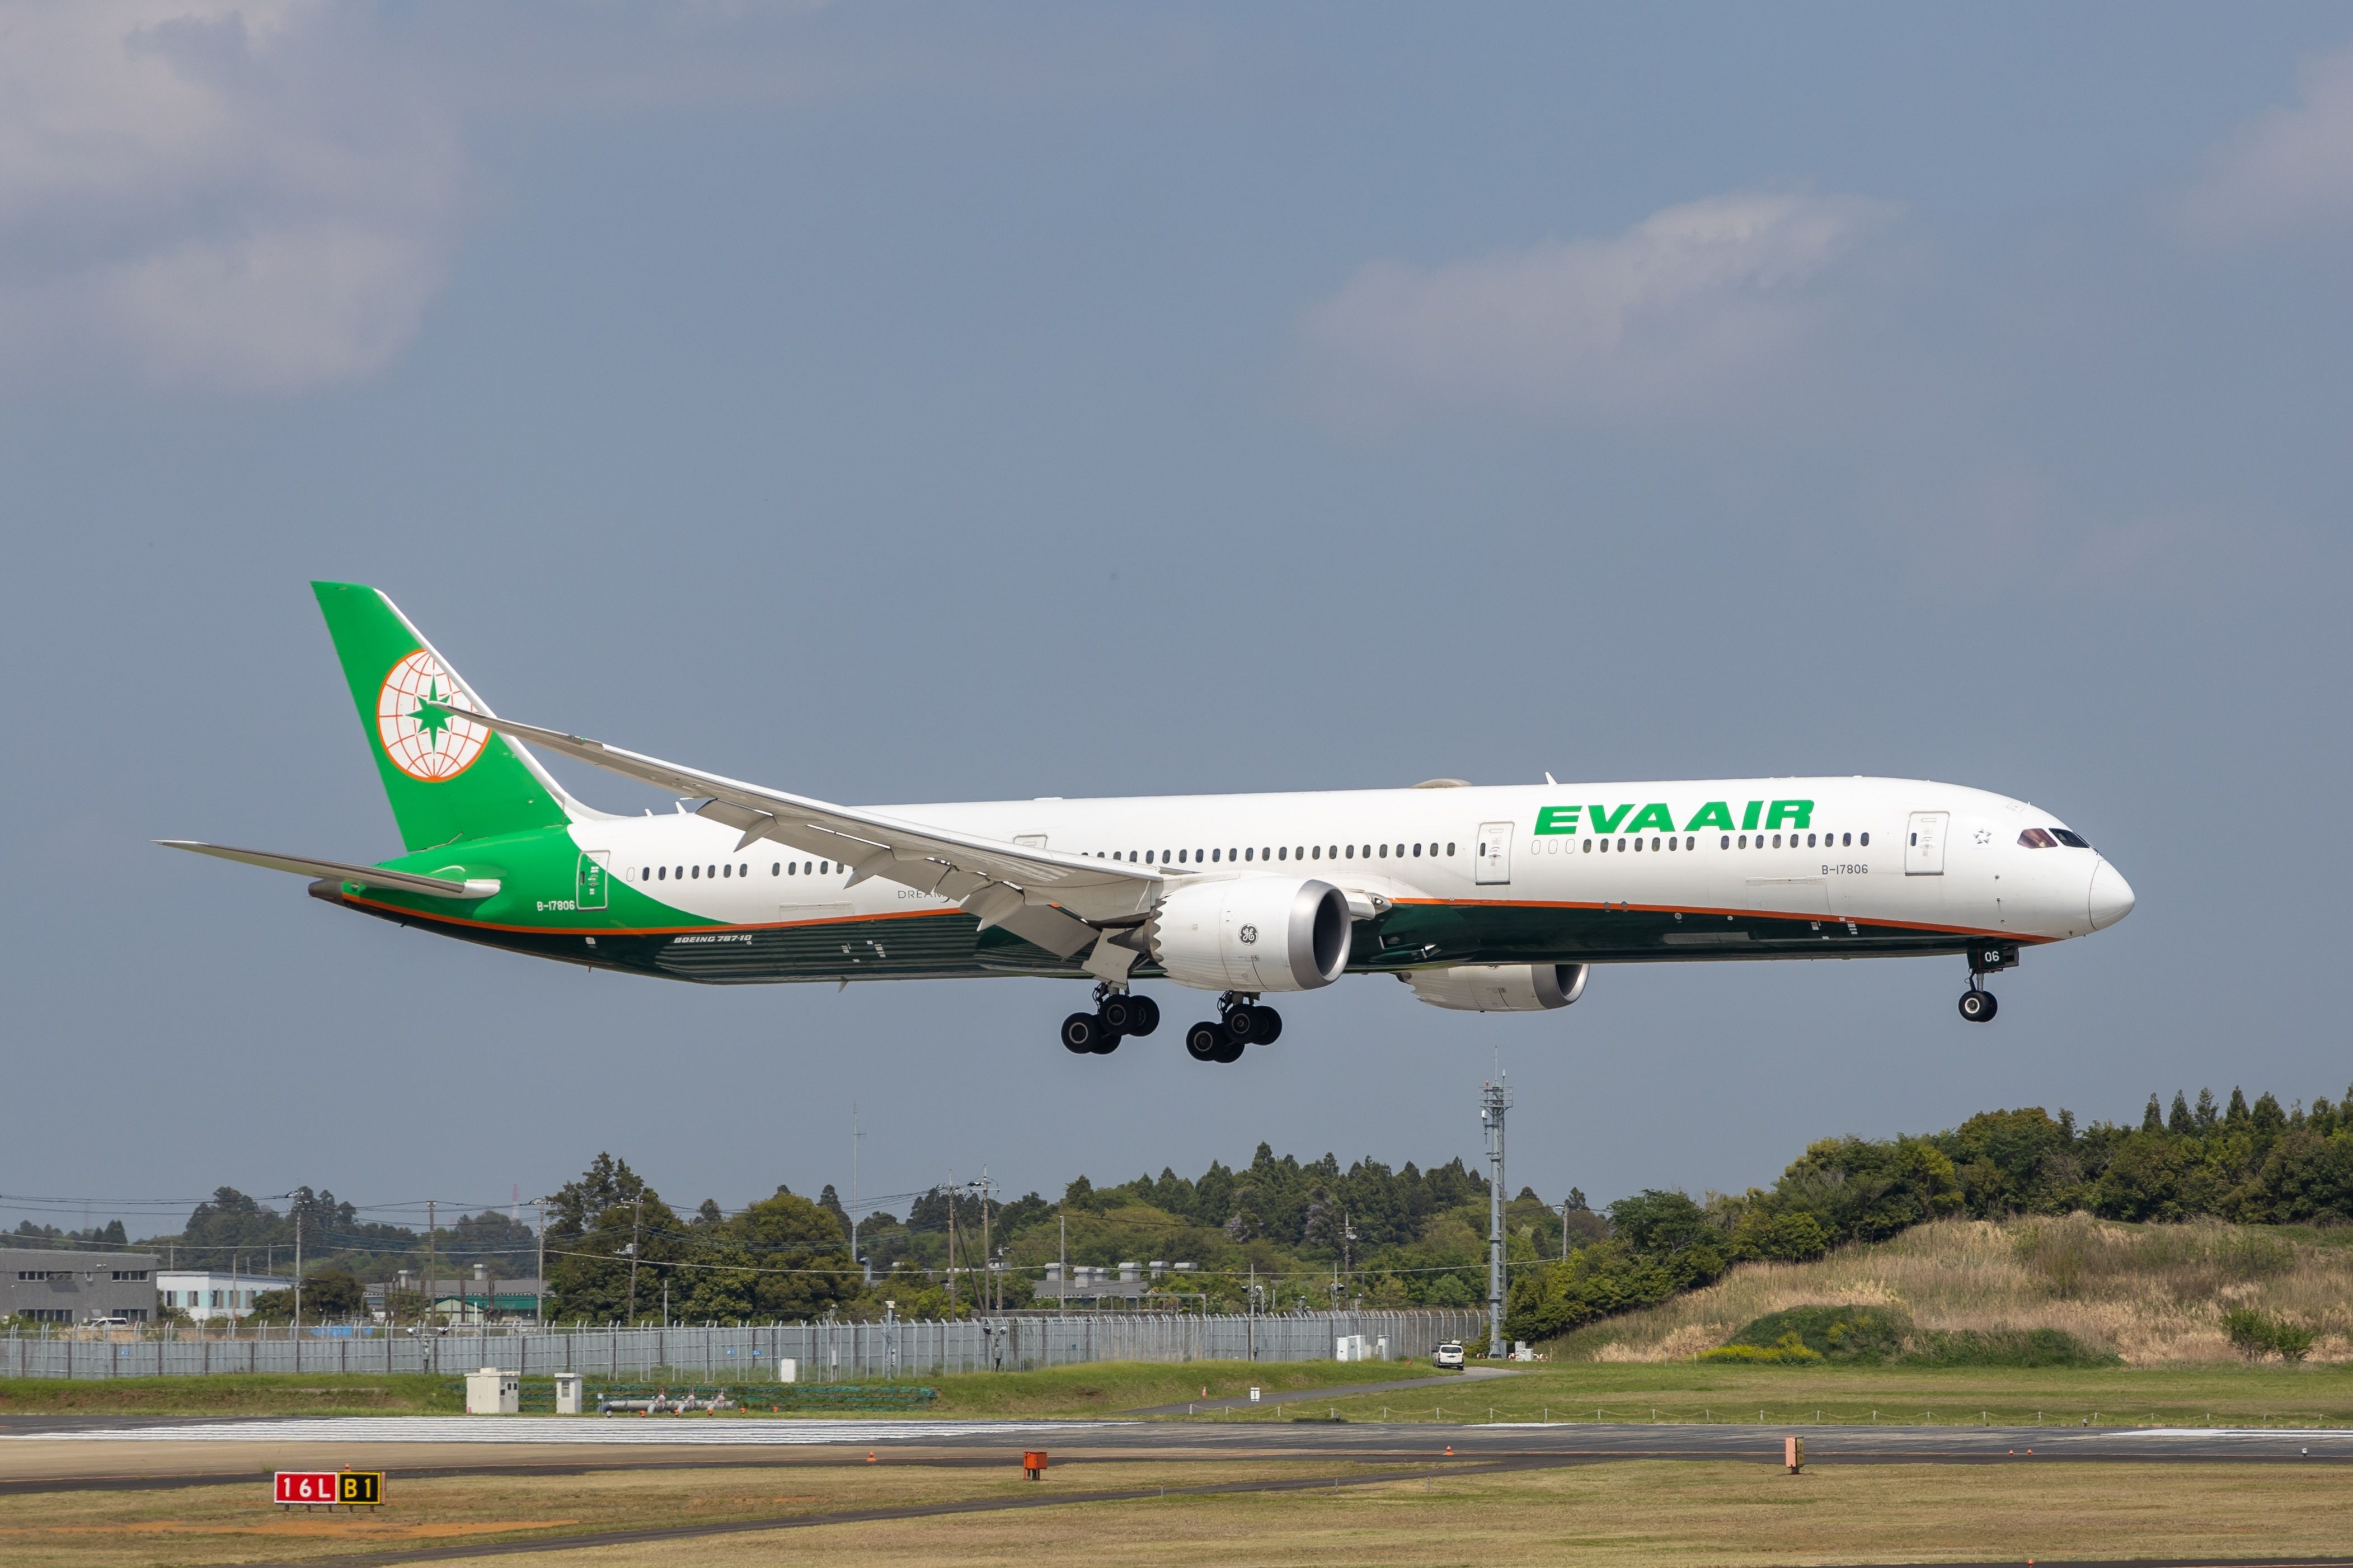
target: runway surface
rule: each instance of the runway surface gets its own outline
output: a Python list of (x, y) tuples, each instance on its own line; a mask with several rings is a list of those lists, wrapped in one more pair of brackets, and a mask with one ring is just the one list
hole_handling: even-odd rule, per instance
[(1174, 1421), (804, 1420), (748, 1418), (357, 1416), (206, 1420), (151, 1419), (70, 1425), (9, 1421), (0, 1432), (0, 1489), (34, 1489), (46, 1479), (247, 1474), (265, 1458), (367, 1456), (398, 1468), (429, 1467), (441, 1471), (634, 1467), (647, 1464), (863, 1462), (866, 1453), (949, 1460), (1048, 1447), (1060, 1464), (1090, 1459), (1346, 1458), (1400, 1461), (1493, 1459), (1575, 1463), (1654, 1459), (1778, 1461), (1785, 1436), (1803, 1436), (1810, 1463), (2261, 1462), (2353, 1463), (2353, 1429), (1797, 1426), (1793, 1425), (1332, 1423), (1298, 1418)]

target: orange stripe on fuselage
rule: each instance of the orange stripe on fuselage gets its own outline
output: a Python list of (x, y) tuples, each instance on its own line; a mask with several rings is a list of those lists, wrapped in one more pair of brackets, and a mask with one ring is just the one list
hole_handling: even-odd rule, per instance
[(2062, 939), (2015, 932), (1883, 919), (1869, 919), (1815, 911), (1795, 912), (1689, 906), (1638, 904), (1608, 900), (1597, 902), (1567, 900), (1398, 899), (1392, 901), (1399, 906), (1470, 909), (1511, 908), (1583, 910), (1603, 912), (1644, 912), (1676, 913), (1820, 923), (1826, 921), (1859, 927), (1865, 926), (2040, 943)]

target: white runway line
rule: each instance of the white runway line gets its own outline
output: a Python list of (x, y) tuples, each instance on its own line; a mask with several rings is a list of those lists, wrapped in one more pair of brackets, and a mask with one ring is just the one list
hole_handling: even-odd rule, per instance
[(953, 1437), (1022, 1437), (1136, 1425), (1119, 1422), (834, 1422), (646, 1417), (411, 1416), (407, 1417), (322, 1417), (4, 1434), (0, 1440), (197, 1442), (367, 1442), (751, 1446), (868, 1445)]

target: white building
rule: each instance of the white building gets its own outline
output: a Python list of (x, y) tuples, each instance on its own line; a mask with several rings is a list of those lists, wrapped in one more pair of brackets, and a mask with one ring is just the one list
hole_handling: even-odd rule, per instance
[(257, 1296), (265, 1291), (292, 1289), (291, 1278), (277, 1278), (230, 1271), (164, 1270), (154, 1276), (162, 1309), (174, 1309), (199, 1321), (219, 1318), (240, 1319), (252, 1311)]

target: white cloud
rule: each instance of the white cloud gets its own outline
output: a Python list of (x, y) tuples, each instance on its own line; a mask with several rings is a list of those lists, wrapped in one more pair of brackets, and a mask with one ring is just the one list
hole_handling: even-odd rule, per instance
[(2260, 117), (2213, 151), (2201, 175), (2176, 203), (2173, 216), (2192, 237), (2218, 244), (2265, 239), (2353, 218), (2353, 47), (2336, 53), (2308, 58), (2299, 65), (2299, 101)]
[(401, 79), (364, 12), (317, 0), (79, 0), (0, 8), (0, 352), (19, 377), (93, 369), (164, 384), (249, 391), (292, 391), (366, 373), (384, 364), (412, 339), (443, 269), (463, 172), (453, 117)]
[(1891, 215), (1892, 208), (1858, 197), (1749, 191), (1665, 208), (1613, 238), (1559, 241), (1427, 268), (1390, 261), (1369, 264), (1303, 316), (1299, 333), (1310, 398), (1318, 413), (1337, 425), (1377, 423), (1430, 409), (1495, 410), (1538, 416), (1646, 416), (1715, 409), (1756, 395), (1760, 375), (1806, 342), (1822, 320), (1819, 284)]

